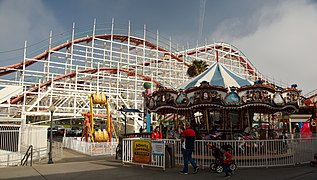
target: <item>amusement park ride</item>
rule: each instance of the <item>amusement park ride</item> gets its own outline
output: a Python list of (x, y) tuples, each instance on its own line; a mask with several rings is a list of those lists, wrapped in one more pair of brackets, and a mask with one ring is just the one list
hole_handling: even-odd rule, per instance
[[(88, 142), (89, 140), (93, 142), (108, 142), (106, 141), (112, 142), (112, 137), (114, 132), (114, 138), (115, 136), (117, 141), (117, 136), (115, 131), (113, 131), (113, 126), (112, 119), (110, 113), (108, 101), (108, 98), (105, 94), (101, 93), (95, 93), (88, 96), (90, 100), (90, 111), (87, 113), (82, 113), (85, 117), (84, 124), (84, 130), (81, 137), (85, 137), (85, 141)], [(107, 127), (107, 129), (99, 129), (96, 131), (94, 124), (95, 125), (94, 117), (103, 117), (106, 115), (100, 114), (94, 114), (93, 108), (94, 104), (105, 105), (106, 109)]]
[[(153, 33), (144, 27), (142, 36), (131, 31), (130, 22), (126, 32), (121, 27), (115, 28), (114, 20), (109, 24), (103, 24), (98, 27), (95, 20), (91, 31), (77, 32), (74, 24), (71, 34), (50, 35), (48, 40), (31, 46), (25, 44), (23, 59), (17, 63), (0, 67), (0, 101), (1, 119), (12, 119), (24, 123), (29, 122), (33, 124), (47, 122), (50, 115), (48, 108), (53, 104), (56, 108), (53, 120), (74, 119), (84, 122), (84, 135), (86, 141), (111, 141), (118, 131), (118, 125), (126, 124), (128, 132), (137, 132), (145, 123), (144, 113), (128, 114), (127, 122), (122, 121), (123, 117), (119, 110), (124, 108), (131, 109), (138, 109), (143, 113), (148, 108), (153, 112), (147, 115), (152, 119), (148, 124), (184, 118), (188, 109), (191, 113), (201, 107), (205, 109), (197, 113), (204, 117), (231, 119), (240, 114), (239, 124), (219, 123), (223, 127), (245, 127), (249, 121), (243, 121), (244, 117), (251, 119), (248, 114), (253, 113), (252, 105), (256, 106), (261, 113), (266, 110), (274, 111), (283, 110), (291, 111), (306, 105), (301, 102), (301, 96), (298, 90), (264, 76), (257, 70), (243, 53), (235, 47), (227, 43), (217, 42), (201, 45), (197, 45), (193, 48), (176, 46), (172, 42), (159, 37), (159, 32)], [(249, 87), (241, 85), (235, 89), (229, 84), (201, 84), (200, 80), (194, 87), (181, 90), (176, 88), (188, 81), (187, 70), (193, 60), (204, 60), (210, 67), (217, 63), (219, 68), (228, 73), (252, 83)], [(107, 131), (95, 130), (94, 117), (107, 117)], [(151, 84), (150, 94), (143, 96), (145, 82)], [(253, 85), (259, 78), (264, 83)], [(172, 104), (166, 104), (165, 97)], [(241, 98), (241, 103), (237, 102), (237, 98)], [(284, 87), (281, 91), (277, 87)], [(256, 91), (256, 86), (261, 89)], [(312, 118), (317, 118), (315, 113)]]

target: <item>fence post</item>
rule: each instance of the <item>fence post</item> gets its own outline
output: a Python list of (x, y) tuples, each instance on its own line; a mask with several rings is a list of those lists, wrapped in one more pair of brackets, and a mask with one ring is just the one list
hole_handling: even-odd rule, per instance
[(30, 166), (34, 165), (33, 164), (33, 146), (31, 149), (31, 159)]
[[(265, 145), (265, 149), (266, 161), (266, 168), (268, 168), (268, 141), (264, 141)], [(277, 148), (279, 148), (278, 146)]]

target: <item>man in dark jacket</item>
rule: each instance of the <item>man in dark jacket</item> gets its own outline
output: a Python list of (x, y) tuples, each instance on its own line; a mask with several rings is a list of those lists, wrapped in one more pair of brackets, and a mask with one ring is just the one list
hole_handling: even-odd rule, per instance
[(192, 158), (192, 154), (194, 150), (194, 146), (196, 135), (195, 131), (192, 129), (189, 123), (186, 123), (186, 129), (183, 131), (181, 141), (182, 139), (182, 148), (184, 163), (184, 167), (182, 171), (179, 172), (182, 174), (188, 174), (188, 161), (190, 162), (194, 169), (194, 173), (197, 173), (199, 169), (199, 168), (196, 163)]

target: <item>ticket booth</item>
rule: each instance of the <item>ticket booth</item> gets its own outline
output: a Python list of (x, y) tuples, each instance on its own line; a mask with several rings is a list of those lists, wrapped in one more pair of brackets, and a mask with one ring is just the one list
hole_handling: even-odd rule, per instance
[[(289, 128), (291, 136), (292, 139), (300, 137), (303, 131), (302, 132), (302, 128), (307, 128), (307, 127), (302, 126), (304, 125), (302, 124), (307, 123), (309, 127), (310, 123), (310, 120), (312, 116), (311, 114), (291, 114), (293, 115), (289, 115)], [(296, 127), (300, 128), (299, 129), (299, 132), (296, 132)], [(308, 130), (310, 132), (305, 131), (305, 133), (311, 133), (308, 126)]]

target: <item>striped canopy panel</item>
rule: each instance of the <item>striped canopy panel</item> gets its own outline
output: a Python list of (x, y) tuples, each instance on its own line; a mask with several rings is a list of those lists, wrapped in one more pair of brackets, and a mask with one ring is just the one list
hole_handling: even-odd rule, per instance
[(208, 69), (199, 75), (192, 79), (186, 82), (179, 87), (179, 89), (184, 89), (184, 90), (188, 89), (192, 87), (199, 86), (201, 82), (206, 81), (210, 83), (212, 85), (218, 85), (227, 88), (232, 86), (239, 87), (246, 85), (253, 85), (253, 82), (234, 73), (224, 66), (217, 62), (213, 63)]

